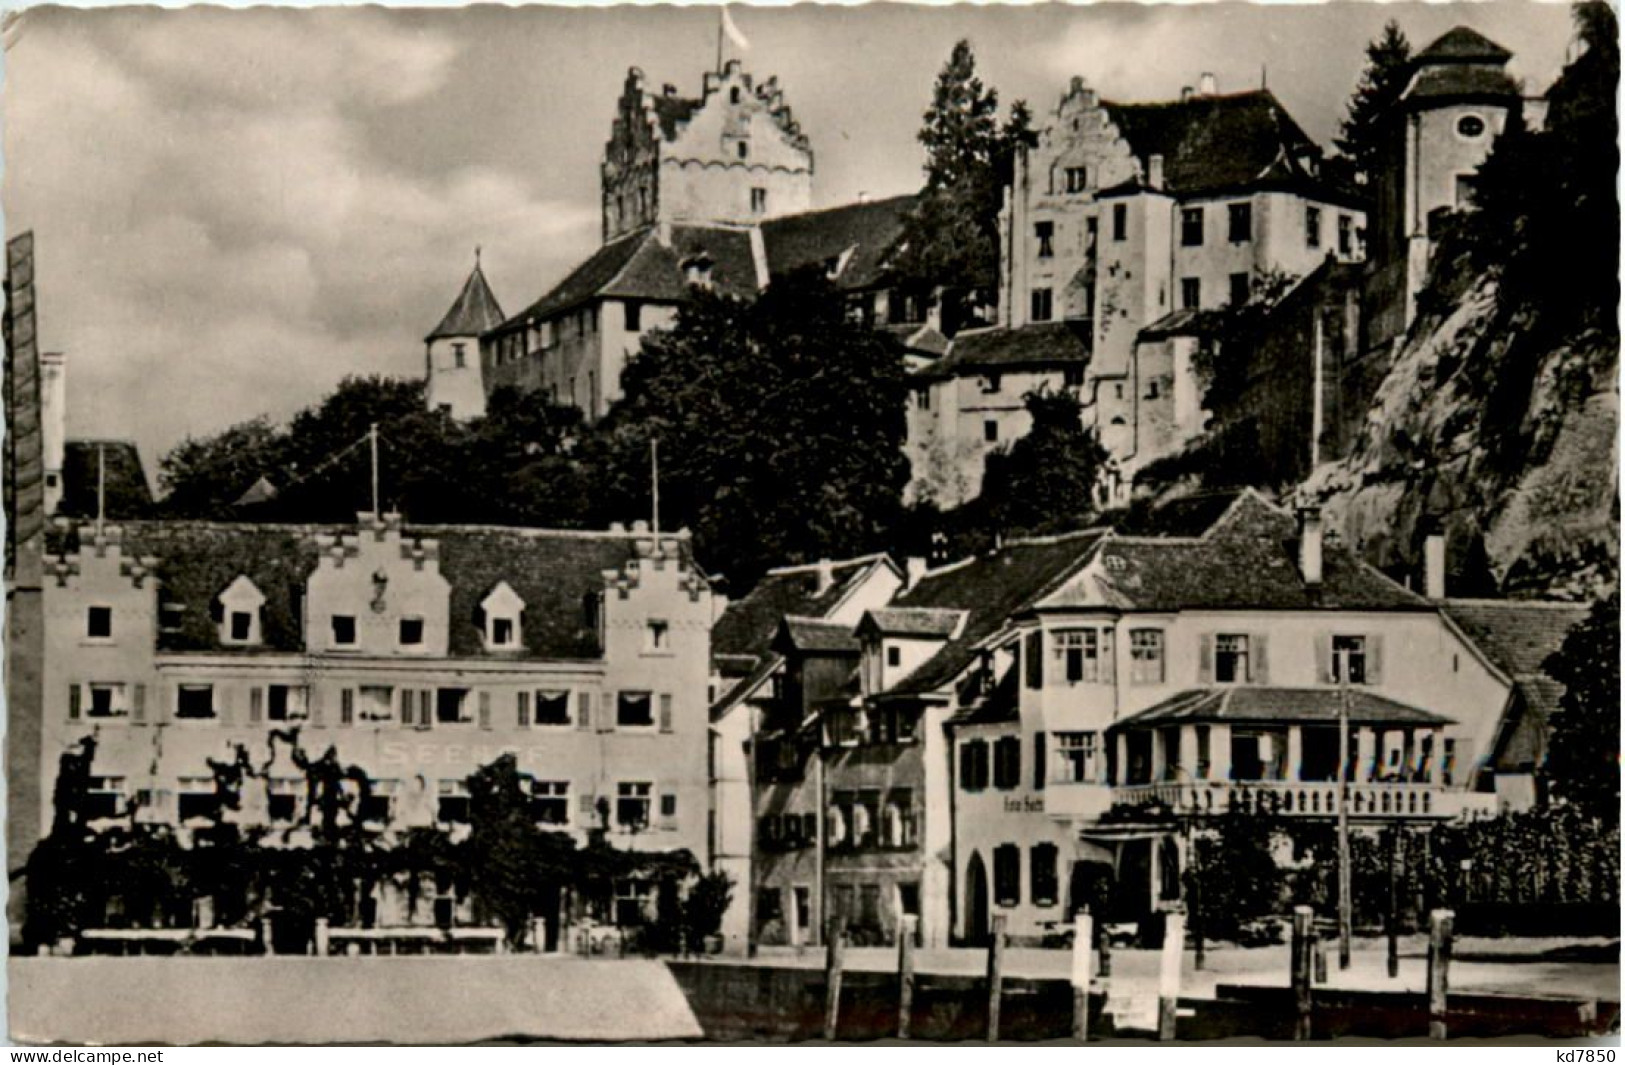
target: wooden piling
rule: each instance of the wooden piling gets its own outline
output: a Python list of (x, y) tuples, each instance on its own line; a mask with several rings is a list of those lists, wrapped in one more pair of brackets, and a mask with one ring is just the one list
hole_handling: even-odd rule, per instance
[(846, 933), (845, 928), (831, 922), (826, 931), (827, 946), (825, 967), (826, 985), (826, 1003), (824, 1029), (824, 1038), (832, 1042), (837, 1036)]
[(1006, 919), (1003, 914), (993, 916), (991, 923), (991, 938), (988, 946), (987, 975), (988, 1008), (987, 1017), (987, 1037), (989, 1042), (998, 1042), (1000, 1029), (1000, 1010), (1002, 995), (1003, 963)]
[(1086, 906), (1075, 918), (1071, 980), (1074, 1000), (1073, 1029), (1074, 1038), (1081, 1042), (1087, 1042), (1092, 975), (1093, 931), (1093, 919)]
[(1453, 912), (1448, 910), (1435, 910), (1430, 915), (1430, 928), (1427, 975), (1429, 1029), (1429, 1039), (1443, 1040), (1447, 1038), (1448, 972), (1452, 955), (1453, 933)]
[(1291, 948), (1291, 982), (1296, 1004), (1296, 1017), (1294, 1038), (1300, 1041), (1310, 1040), (1312, 1033), (1311, 940), (1313, 912), (1307, 905), (1294, 908)]
[(1158, 1040), (1169, 1041), (1176, 1038), (1177, 1011), (1180, 988), (1186, 917), (1183, 912), (1173, 911), (1166, 915), (1159, 979), (1158, 1019)]
[(914, 939), (919, 918), (915, 915), (903, 915), (899, 921), (898, 936), (898, 1004), (897, 1039), (909, 1039), (910, 1027), (915, 981)]
[(1396, 825), (1389, 831), (1388, 864), (1388, 899), (1385, 923), (1387, 939), (1387, 972), (1390, 979), (1398, 978), (1399, 892), (1400, 888), (1399, 857), (1402, 838), (1400, 827)]

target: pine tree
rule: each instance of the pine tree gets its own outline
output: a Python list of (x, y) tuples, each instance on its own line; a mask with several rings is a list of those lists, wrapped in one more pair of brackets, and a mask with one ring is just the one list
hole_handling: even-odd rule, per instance
[(1587, 619), (1570, 632), (1560, 649), (1545, 662), (1545, 670), (1565, 687), (1560, 714), (1554, 718), (1545, 771), (1553, 794), (1607, 825), (1618, 825), (1620, 788), (1620, 597), (1618, 591), (1595, 605)]
[(1377, 174), (1385, 150), (1384, 143), (1388, 129), (1388, 120), (1409, 79), (1411, 50), (1408, 40), (1396, 21), (1389, 20), (1379, 37), (1369, 43), (1366, 49), (1367, 63), (1356, 89), (1347, 106), (1347, 113), (1335, 142), (1339, 150), (1354, 161), (1357, 171), (1369, 177)]
[(1095, 488), (1108, 457), (1092, 429), (1084, 427), (1079, 399), (1071, 392), (1034, 391), (1023, 398), (1033, 424), (1030, 432), (1010, 445), (987, 455), (981, 503), (993, 532), (1052, 533), (1086, 527), (1096, 514)]

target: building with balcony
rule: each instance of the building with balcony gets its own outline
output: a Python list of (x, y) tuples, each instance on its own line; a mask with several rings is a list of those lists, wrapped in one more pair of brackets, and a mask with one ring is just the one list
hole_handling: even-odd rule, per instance
[[(310, 827), (302, 760), (328, 752), (369, 780), (368, 801), (350, 803), (341, 815), (386, 839), (405, 828), (438, 826), (454, 833), (469, 818), (468, 776), (506, 752), (515, 755), (538, 824), (584, 842), (595, 832), (621, 850), (690, 852), (702, 863), (708, 859), (707, 685), (713, 606), (708, 582), (692, 562), (687, 532), (654, 536), (644, 527), (597, 532), (407, 525), (396, 515), (362, 515), (354, 527), (191, 522), (61, 523), (50, 532), (44, 593), (46, 635), (40, 789), (42, 830), (48, 830), (59, 757), (94, 736), (93, 824), (148, 823), (172, 826), (182, 837), (222, 816), (292, 846)], [(233, 764), (245, 755), (251, 768), (238, 809), (221, 811), (210, 762)], [(379, 924), (406, 923), (414, 917), (403, 899), (384, 892), (366, 909)], [(625, 916), (653, 903), (652, 884), (627, 882), (615, 912)]]

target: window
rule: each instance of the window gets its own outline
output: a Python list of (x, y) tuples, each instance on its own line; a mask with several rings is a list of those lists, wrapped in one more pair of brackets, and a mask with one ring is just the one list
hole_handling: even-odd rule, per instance
[(1211, 768), (1211, 731), (1209, 725), (1196, 725), (1195, 730), (1197, 762), (1194, 775), (1199, 779), (1204, 780), (1208, 778)]
[(1331, 677), (1334, 683), (1343, 683), (1343, 662), (1348, 662), (1348, 671), (1347, 682), (1351, 684), (1367, 684), (1367, 639), (1362, 635), (1333, 636), (1331, 644), (1332, 658), (1330, 664)]
[(901, 666), (901, 654), (900, 647), (895, 645), (885, 647), (886, 665), (893, 668)]
[(1237, 203), (1228, 205), (1228, 240), (1233, 243), (1243, 243), (1252, 240), (1252, 211), (1250, 203)]
[(1322, 243), (1321, 228), (1321, 210), (1318, 206), (1308, 205), (1305, 209), (1305, 236), (1307, 248), (1320, 248)]
[(1131, 681), (1136, 684), (1159, 684), (1164, 682), (1164, 636), (1162, 631), (1157, 629), (1137, 629), (1130, 632), (1131, 646)]
[(765, 188), (756, 187), (751, 189), (751, 213), (758, 215), (763, 214), (767, 211), (768, 193)]
[(622, 728), (636, 728), (651, 727), (655, 725), (652, 693), (645, 691), (622, 691), (617, 695), (616, 714), (616, 726)]
[(179, 790), (177, 796), (177, 812), (179, 820), (183, 823), (200, 820), (212, 820), (219, 811), (220, 802), (215, 790), (213, 778), (207, 777), (182, 777), (179, 781)]
[(623, 304), (624, 320), (624, 329), (629, 332), (639, 332), (641, 328), (641, 304), (635, 301), (627, 301)]
[(120, 776), (90, 777), (87, 782), (87, 789), (82, 802), (82, 809), (85, 820), (96, 820), (120, 816), (124, 812), (125, 796), (125, 778)]
[(1464, 210), (1474, 206), (1476, 199), (1476, 176), (1472, 174), (1458, 174), (1455, 178), (1455, 209)]
[(1052, 290), (1048, 288), (1034, 288), (1031, 293), (1032, 312), (1031, 317), (1034, 322), (1042, 322), (1051, 320), (1053, 312), (1053, 301)]
[(231, 611), (229, 619), (229, 634), (232, 642), (245, 643), (251, 641), (253, 626), (253, 614), (245, 611)]
[(1078, 193), (1084, 191), (1087, 186), (1087, 173), (1085, 167), (1067, 167), (1065, 171), (1065, 186), (1068, 193)]
[(1110, 630), (1089, 629), (1059, 630), (1052, 635), (1053, 654), (1058, 675), (1071, 684), (1109, 680), (1109, 667), (1102, 665), (1111, 652)]
[(533, 820), (540, 824), (555, 825), (567, 825), (569, 821), (569, 781), (549, 781), (535, 780), (531, 786), (531, 813)]
[(1182, 278), (1181, 283), (1181, 309), (1198, 310), (1201, 304), (1201, 283), (1199, 278)]
[(439, 821), (450, 823), (465, 823), (469, 821), (471, 800), (467, 783), (464, 779), (439, 780), (437, 815)]
[(988, 782), (989, 759), (988, 744), (983, 740), (972, 740), (960, 744), (960, 786), (963, 791), (980, 791), (986, 789)]
[(1204, 208), (1184, 208), (1181, 213), (1181, 245), (1186, 246), (1202, 246), (1204, 239)]
[(1080, 388), (1084, 385), (1085, 372), (1082, 366), (1069, 366), (1063, 369), (1063, 385), (1068, 388)]
[(105, 640), (112, 638), (112, 608), (105, 606), (92, 606), (88, 608), (86, 634), (88, 638)]
[(215, 709), (213, 701), (214, 689), (212, 684), (180, 684), (177, 689), (176, 717), (184, 719), (206, 719), (215, 717)]
[[(677, 810), (677, 796), (672, 793), (665, 793), (660, 796), (660, 816), (664, 819), (675, 818)], [(792, 817), (790, 823), (797, 824), (796, 819)]]
[(922, 387), (915, 390), (915, 404), (917, 409), (930, 411), (930, 392), (928, 387)]
[(748, 142), (742, 140), (737, 142), (736, 148), (737, 152), (737, 156), (740, 160), (744, 160), (748, 158), (749, 150)]
[(989, 373), (982, 378), (981, 388), (982, 394), (998, 394), (1002, 389), (1002, 376), (997, 373)]
[(464, 368), (466, 364), (466, 344), (461, 342), (453, 343), (454, 364), (456, 368)]
[(424, 619), (415, 617), (400, 618), (399, 627), (399, 642), (402, 647), (420, 647), (424, 641)]
[(1236, 307), (1242, 306), (1249, 302), (1251, 293), (1250, 276), (1244, 272), (1229, 275), (1229, 302), (1231, 306)]
[(1056, 783), (1092, 783), (1098, 780), (1097, 749), (1097, 733), (1093, 732), (1055, 732), (1057, 772)]
[(1215, 654), (1215, 680), (1219, 683), (1246, 683), (1249, 678), (1249, 639), (1247, 635), (1221, 634), (1216, 637)]
[(307, 712), (306, 688), (299, 686), (280, 685), (274, 684), (267, 687), (267, 718), (271, 721), (281, 722), (305, 719)]
[(647, 828), (651, 819), (653, 784), (646, 782), (622, 782), (617, 785), (615, 817), (617, 827), (626, 831), (635, 831)]
[(1054, 221), (1040, 221), (1035, 224), (1035, 235), (1038, 245), (1037, 254), (1039, 258), (1051, 258), (1054, 253)]
[(566, 690), (537, 690), (535, 694), (535, 710), (534, 723), (539, 726), (553, 726), (568, 725), (572, 723), (570, 708), (570, 692)]
[(89, 704), (86, 715), (93, 718), (105, 718), (125, 716), (128, 712), (124, 684), (96, 684), (89, 684)]
[(334, 646), (345, 647), (355, 645), (357, 637), (356, 620), (355, 616), (341, 615), (332, 615), (331, 623), (332, 642)]
[(998, 905), (1007, 907), (1018, 905), (1020, 901), (1020, 883), (1021, 849), (1015, 844), (1004, 844), (994, 848), (994, 874), (995, 900)]
[(649, 620), (646, 626), (645, 635), (645, 650), (654, 653), (667, 653), (671, 651), (669, 622), (662, 620)]
[(1058, 895), (1058, 848), (1052, 843), (1041, 843), (1033, 846), (1030, 851), (1030, 897), (1033, 904), (1039, 906), (1050, 906), (1056, 903)]
[(990, 419), (984, 421), (984, 442), (993, 443), (997, 442), (999, 437), (997, 421)]
[(299, 778), (283, 777), (270, 780), (267, 802), (267, 817), (274, 822), (290, 822), (296, 820), (298, 809), (298, 801), (305, 782)]
[(1337, 221), (1338, 237), (1338, 249), (1340, 254), (1349, 255), (1353, 253), (1353, 220), (1351, 216), (1344, 214), (1339, 214)]
[(730, 103), (737, 104), (741, 101), (741, 91), (738, 86), (730, 88)]
[(1002, 790), (1010, 790), (1019, 786), (1021, 774), (1021, 742), (1018, 736), (1006, 736), (998, 739), (993, 746), (993, 783), (995, 788)]
[(1469, 140), (1476, 140), (1484, 134), (1486, 127), (1484, 119), (1477, 114), (1468, 114), (1460, 117), (1455, 125), (1456, 132), (1461, 138)]
[(437, 723), (466, 723), (471, 720), (465, 713), (465, 708), (469, 691), (463, 688), (441, 688), (436, 691), (435, 719)]
[(506, 617), (498, 617), (491, 620), (491, 643), (493, 647), (504, 648), (514, 646), (515, 640), (513, 619)]
[(757, 917), (759, 924), (765, 924), (783, 919), (781, 892), (780, 888), (764, 887), (758, 892), (757, 909)]
[(358, 690), (359, 716), (362, 721), (387, 721), (393, 719), (394, 688), (389, 686), (363, 685)]
[(1112, 216), (1113, 241), (1120, 242), (1127, 240), (1128, 218), (1127, 204), (1113, 204)]
[(366, 795), (361, 798), (358, 810), (358, 818), (364, 822), (387, 824), (391, 819), (393, 808), (393, 798), (398, 789), (398, 781), (392, 780), (371, 781)]
[(1449, 786), (1455, 783), (1457, 755), (1457, 742), (1455, 738), (1446, 737), (1443, 741), (1442, 750), (1441, 779), (1444, 785)]
[(892, 791), (888, 796), (885, 810), (883, 830), (883, 841), (886, 846), (894, 848), (912, 847), (915, 841), (915, 828), (912, 805), (912, 792), (909, 788)]

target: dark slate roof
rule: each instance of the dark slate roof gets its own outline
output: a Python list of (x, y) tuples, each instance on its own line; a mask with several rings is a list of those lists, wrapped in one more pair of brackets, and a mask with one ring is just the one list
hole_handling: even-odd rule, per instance
[[(161, 650), (244, 654), (303, 651), (298, 612), (308, 577), (317, 566), (316, 534), (356, 534), (356, 527), (175, 521), (127, 522), (121, 526), (125, 554), (156, 557), (162, 604), (171, 623), (158, 639)], [(478, 606), (499, 581), (506, 581), (526, 604), (521, 625), (526, 657), (544, 659), (594, 659), (601, 655), (597, 631), (585, 625), (585, 596), (604, 590), (603, 571), (620, 568), (637, 556), (637, 535), (472, 526), (405, 526), (402, 537), (438, 540), (440, 573), (451, 585), (449, 651), (455, 657), (485, 657)], [(250, 650), (220, 646), (214, 613), (219, 595), (240, 575), (246, 575), (266, 598), (262, 611), (263, 646)], [(78, 527), (54, 530), (54, 550), (76, 549)]]
[(859, 631), (872, 631), (883, 635), (945, 639), (951, 637), (961, 624), (965, 614), (964, 610), (909, 607), (888, 607), (869, 610), (859, 624)]
[(429, 341), (442, 337), (463, 336), (477, 336), (501, 324), (505, 317), (479, 266), (477, 262), (458, 297), (441, 321), (425, 338)]
[(1566, 635), (1587, 616), (1588, 608), (1583, 605), (1540, 601), (1447, 599), (1442, 605), (1445, 612), (1492, 663), (1513, 678), (1543, 675), (1545, 659), (1560, 648)]
[[(1339, 719), (1341, 696), (1337, 688), (1220, 687), (1186, 690), (1112, 725), (1112, 729), (1204, 722), (1251, 722), (1336, 723)], [(1349, 691), (1349, 722), (1354, 725), (1443, 725), (1452, 723), (1452, 719), (1359, 688)]]
[(1142, 328), (1137, 338), (1141, 340), (1152, 340), (1175, 336), (1201, 336), (1216, 335), (1222, 327), (1223, 317), (1221, 312), (1196, 310), (1187, 308), (1174, 311)]
[(826, 621), (820, 618), (786, 616), (782, 620), (778, 636), (775, 641), (777, 647), (787, 644), (803, 654), (826, 654), (857, 655), (861, 649), (850, 625)]
[(670, 141), (675, 138), (682, 125), (690, 120), (693, 114), (703, 106), (703, 100), (673, 95), (649, 93), (648, 98), (651, 102), (663, 139)]
[(947, 720), (948, 725), (993, 725), (1019, 722), (1019, 696), (1017, 671), (1011, 668), (991, 690), (973, 700)]
[(1451, 101), (1518, 99), (1522, 95), (1517, 81), (1499, 67), (1451, 65), (1445, 66), (1424, 67), (1414, 75), (1402, 98), (1408, 105), (1424, 101), (1433, 104)]
[(1512, 53), (1471, 28), (1464, 26), (1457, 26), (1448, 31), (1419, 52), (1413, 58), (1413, 64), (1420, 65), (1432, 63), (1475, 62), (1504, 63), (1511, 59)]
[(1001, 327), (968, 331), (957, 334), (949, 345), (947, 356), (918, 373), (936, 378), (978, 373), (991, 369), (1011, 370), (1026, 367), (1064, 365), (1087, 366), (1092, 356), (1092, 328), (1086, 320), (1028, 324), (1015, 330)]
[(1100, 529), (1059, 536), (1015, 541), (972, 561), (927, 572), (914, 586), (892, 603), (897, 607), (952, 609), (969, 612), (958, 635), (887, 694), (915, 695), (933, 692), (952, 681), (977, 658), (977, 645), (1084, 562), (1104, 534)]
[(887, 258), (901, 234), (904, 219), (918, 199), (912, 194), (885, 199), (863, 202), (767, 220), (761, 226), (771, 274), (777, 276), (808, 264), (822, 264), (852, 253), (834, 282), (841, 289), (864, 289), (884, 281)]
[(1297, 518), (1250, 489), (1242, 491), (1220, 519), (1200, 537), (1111, 536), (1099, 546), (1104, 565), (1103, 591), (1119, 608), (1142, 610), (1216, 609), (1255, 610), (1432, 610), (1432, 605), (1368, 565), (1344, 546), (1329, 542), (1324, 546), (1322, 580), (1317, 587), (1306, 584), (1297, 563)]
[(98, 478), (103, 475), (104, 515), (109, 520), (126, 520), (146, 517), (152, 512), (153, 500), (138, 448), (131, 441), (70, 439), (64, 445), (62, 476), (62, 494), (56, 513), (64, 517), (94, 518), (97, 514)]
[(1224, 95), (1195, 95), (1190, 100), (1140, 104), (1104, 103), (1109, 115), (1144, 167), (1151, 155), (1163, 156), (1164, 185), (1170, 192), (1186, 196), (1252, 185), (1262, 181), (1306, 177), (1293, 161), (1320, 156), (1318, 148), (1268, 89)]

